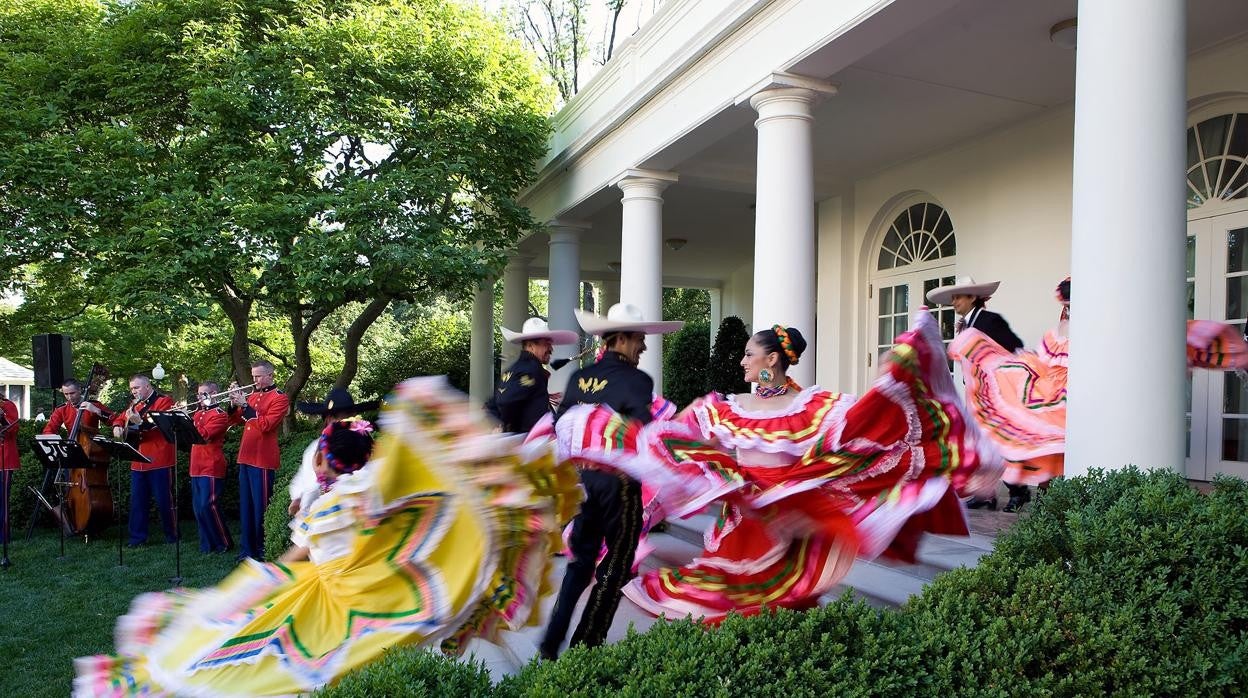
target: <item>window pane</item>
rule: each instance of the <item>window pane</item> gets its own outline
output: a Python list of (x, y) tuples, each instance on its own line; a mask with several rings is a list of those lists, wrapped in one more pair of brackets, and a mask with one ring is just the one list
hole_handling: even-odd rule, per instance
[(1246, 403), (1244, 399), (1244, 382), (1235, 371), (1225, 371), (1223, 375), (1224, 386), (1223, 401), (1223, 413), (1228, 415), (1235, 414), (1244, 414)]
[(955, 313), (952, 308), (946, 308), (939, 311), (940, 315), (939, 319), (940, 321), (941, 335), (944, 340), (950, 340), (954, 337), (956, 324)]
[(1186, 274), (1188, 279), (1193, 279), (1195, 275), (1195, 265), (1196, 243), (1194, 237), (1188, 236), (1186, 244)]
[(1194, 308), (1194, 282), (1187, 282), (1187, 319), (1190, 320), (1195, 319)]
[(878, 324), (877, 345), (891, 345), (893, 336), (891, 318), (887, 317), (882, 317), (878, 319)]
[(1248, 227), (1227, 231), (1227, 273), (1233, 273), (1248, 270)]
[(894, 318), (894, 338), (904, 332), (908, 330), (908, 317), (904, 315), (901, 315)]
[(879, 315), (886, 315), (891, 312), (893, 287), (880, 287), (879, 308)]
[(1187, 132), (1187, 158), (1186, 165), (1189, 170), (1200, 161), (1200, 157), (1197, 145), (1196, 136), (1196, 132), (1194, 128), (1189, 128)]
[(1236, 461), (1248, 461), (1248, 420), (1232, 418), (1222, 419), (1223, 425), (1223, 441), (1222, 456), (1223, 460)]
[(904, 314), (908, 312), (908, 293), (909, 287), (905, 285), (895, 287), (894, 298), (893, 312)]
[(877, 265), (877, 270), (883, 270), (892, 269), (896, 263), (896, 256), (888, 250), (882, 249), (880, 254), (879, 261)]
[[(1228, 114), (1206, 120), (1197, 125), (1201, 148), (1206, 159), (1214, 158), (1223, 154), (1225, 149), (1227, 133), (1232, 116)], [(1207, 166), (1212, 176), (1216, 168), (1216, 163), (1212, 163)]]
[(1245, 297), (1245, 292), (1248, 291), (1248, 286), (1243, 283), (1246, 277), (1233, 277), (1226, 280), (1227, 289), (1226, 308), (1226, 320), (1239, 320), (1245, 318), (1245, 308), (1248, 308), (1248, 297)]

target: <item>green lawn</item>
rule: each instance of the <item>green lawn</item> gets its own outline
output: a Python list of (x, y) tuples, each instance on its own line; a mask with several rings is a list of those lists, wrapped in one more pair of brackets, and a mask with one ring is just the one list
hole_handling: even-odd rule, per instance
[[(119, 567), (116, 540), (109, 535), (86, 544), (80, 539), (66, 539), (64, 558), (59, 558), (60, 540), (53, 530), (37, 531), (33, 539), (26, 541), (24, 527), (13, 526), (15, 539), (8, 552), (13, 566), (0, 573), (0, 694), (10, 696), (68, 696), (73, 678), (72, 660), (79, 656), (112, 652), (115, 620), (127, 610), (132, 599), (140, 593), (170, 588), (175, 568), (174, 546), (161, 544), (125, 550), (125, 565)], [(214, 585), (234, 568), (235, 553), (201, 555), (194, 522), (182, 521), (182, 586), (199, 587)]]

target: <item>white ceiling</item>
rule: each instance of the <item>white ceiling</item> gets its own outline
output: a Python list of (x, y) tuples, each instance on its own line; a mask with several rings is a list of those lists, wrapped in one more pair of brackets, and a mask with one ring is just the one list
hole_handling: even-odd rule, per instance
[[(814, 131), (816, 198), (833, 196), (856, 179), (971, 138), (1074, 100), (1075, 51), (1056, 46), (1048, 39), (1051, 25), (1075, 15), (1076, 0), (967, 0), (847, 67), (836, 66), (837, 52), (829, 46), (785, 70), (839, 83), (839, 94), (816, 105)], [(721, 279), (752, 258), (753, 249), (753, 202), (756, 139), (751, 108), (744, 106), (730, 108), (641, 166), (678, 172), (680, 181), (665, 190), (664, 236), (690, 240), (680, 251), (664, 250), (664, 276), (668, 279)], [(606, 189), (582, 203), (566, 217), (590, 221), (594, 227), (581, 246), (584, 277), (610, 276), (606, 264), (619, 259), (620, 191)], [(1189, 50), (1196, 51), (1248, 31), (1248, 0), (1189, 0)], [(534, 267), (546, 267), (546, 236), (533, 236), (521, 246), (535, 257)]]

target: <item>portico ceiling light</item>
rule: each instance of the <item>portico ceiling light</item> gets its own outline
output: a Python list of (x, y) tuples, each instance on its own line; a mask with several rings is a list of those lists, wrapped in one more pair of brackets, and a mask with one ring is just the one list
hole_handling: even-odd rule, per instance
[(669, 238), (665, 240), (666, 247), (673, 251), (679, 250), (687, 244), (687, 240), (682, 238)]
[(618, 262), (609, 262), (605, 265), (609, 271), (615, 272), (619, 272), (621, 268), (621, 263), (617, 261)]
[(1077, 38), (1077, 18), (1069, 18), (1053, 25), (1050, 29), (1050, 38), (1051, 42), (1063, 48), (1072, 49), (1076, 48)]

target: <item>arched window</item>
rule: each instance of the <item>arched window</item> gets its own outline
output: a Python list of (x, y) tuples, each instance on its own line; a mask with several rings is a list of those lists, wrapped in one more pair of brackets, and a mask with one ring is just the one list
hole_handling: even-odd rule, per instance
[(1197, 208), (1211, 201), (1228, 201), (1248, 197), (1248, 113), (1232, 113), (1214, 117), (1200, 122), (1187, 130), (1187, 209)]
[(890, 226), (883, 241), (877, 263), (877, 270), (887, 270), (922, 262), (926, 262), (954, 256), (956, 252), (956, 243), (952, 223), (943, 208), (934, 203), (924, 202), (909, 206), (896, 217)]
[[(875, 265), (868, 291), (872, 314), (875, 318), (868, 358), (869, 365), (890, 348), (895, 337), (908, 329), (910, 312), (926, 303), (925, 294), (934, 288), (954, 282), (956, 239), (953, 223), (944, 208), (932, 201), (921, 201), (907, 206), (894, 216), (884, 234), (875, 257)], [(932, 310), (939, 322), (944, 339), (948, 342), (953, 337), (955, 316), (951, 306)]]

